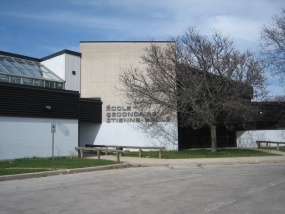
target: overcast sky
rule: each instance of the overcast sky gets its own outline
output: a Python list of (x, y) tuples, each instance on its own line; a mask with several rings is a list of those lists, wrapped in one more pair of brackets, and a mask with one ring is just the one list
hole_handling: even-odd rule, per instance
[[(166, 40), (171, 36), (176, 36), (182, 33), (189, 26), (195, 26), (202, 34), (211, 35), (213, 29), (218, 29), (225, 35), (233, 39), (239, 49), (256, 49), (260, 35), (260, 31), (263, 24), (269, 24), (272, 20), (272, 16), (281, 13), (281, 8), (285, 8), (285, 0), (0, 0), (0, 50), (24, 55), (39, 58), (43, 57), (64, 49), (79, 51), (79, 41), (140, 41), (159, 40)], [(269, 87), (273, 94), (282, 94), (278, 85), (274, 84)]]

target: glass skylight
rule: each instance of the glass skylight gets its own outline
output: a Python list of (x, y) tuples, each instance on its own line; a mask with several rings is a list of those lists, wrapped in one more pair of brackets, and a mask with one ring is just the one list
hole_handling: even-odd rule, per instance
[(63, 80), (43, 65), (36, 61), (7, 56), (0, 55), (0, 82), (6, 82), (20, 84), (37, 86), (42, 87), (54, 88), (63, 89), (64, 87), (64, 80)]

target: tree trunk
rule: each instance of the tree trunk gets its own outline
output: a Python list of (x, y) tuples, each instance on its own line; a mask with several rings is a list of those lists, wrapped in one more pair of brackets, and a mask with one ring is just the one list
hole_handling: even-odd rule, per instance
[(211, 138), (211, 151), (213, 152), (217, 152), (217, 146), (216, 131), (216, 125), (210, 125), (209, 128), (210, 126)]

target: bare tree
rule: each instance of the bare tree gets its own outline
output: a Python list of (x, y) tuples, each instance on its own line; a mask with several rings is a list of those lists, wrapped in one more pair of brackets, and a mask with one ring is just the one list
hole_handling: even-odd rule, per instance
[(271, 97), (270, 97), (264, 100), (266, 102), (274, 102), (285, 103), (285, 96), (283, 95), (279, 95)]
[(284, 83), (285, 77), (285, 9), (282, 9), (280, 16), (274, 15), (272, 23), (263, 26), (261, 33), (261, 36), (260, 49), (264, 59), (268, 65), (273, 75), (279, 77), (281, 83)]
[(129, 102), (134, 104), (137, 108), (143, 111), (155, 110), (157, 118), (161, 118), (166, 115), (174, 118), (178, 113), (179, 123), (180, 126), (188, 126), (194, 128), (208, 127), (211, 134), (211, 151), (217, 151), (216, 132), (216, 125), (223, 124), (230, 128), (235, 123), (249, 120), (255, 111), (249, 104), (252, 94), (253, 88), (255, 95), (261, 95), (265, 92), (264, 84), (263, 67), (253, 53), (249, 51), (242, 53), (235, 49), (233, 42), (219, 33), (215, 31), (210, 39), (202, 35), (194, 28), (189, 28), (182, 36), (175, 38), (171, 38), (168, 44), (164, 48), (152, 42), (142, 58), (146, 66), (146, 70), (140, 70), (136, 68), (130, 68), (124, 71), (120, 76), (120, 82), (123, 87), (122, 91)]
[(155, 146), (163, 146), (167, 149), (169, 150), (173, 150), (177, 149), (178, 145), (178, 139), (177, 122), (170, 122), (166, 123), (162, 122), (148, 122), (144, 123), (138, 123), (134, 124), (135, 127), (145, 134), (150, 145)]
[(279, 122), (275, 125), (277, 128), (277, 129), (281, 127), (285, 127), (285, 96), (277, 95), (279, 96), (268, 97), (270, 98), (265, 99), (263, 104), (264, 106), (264, 107), (269, 105), (271, 107), (266, 107), (268, 108), (262, 110), (262, 114), (264, 114), (268, 113), (272, 115), (272, 112), (274, 112), (274, 116), (276, 121), (278, 121)]

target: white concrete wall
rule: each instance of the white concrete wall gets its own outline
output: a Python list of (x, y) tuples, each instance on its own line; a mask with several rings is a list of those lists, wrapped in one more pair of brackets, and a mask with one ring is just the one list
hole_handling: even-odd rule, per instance
[[(75, 56), (70, 54), (64, 54), (57, 56), (42, 62), (41, 63), (62, 79), (65, 81), (65, 89), (68, 90), (79, 91), (80, 93), (80, 78), (81, 74), (80, 69), (81, 69), (80, 62), (81, 64), (81, 59), (79, 56)], [(71, 71), (75, 71), (76, 73), (74, 76)]]
[(257, 147), (256, 141), (260, 140), (285, 142), (285, 130), (254, 130), (250, 131), (238, 131), (236, 132), (237, 142), (237, 147), (253, 147), (253, 148)]
[(101, 126), (101, 124), (90, 123), (80, 122), (79, 126), (79, 130), (80, 134), (79, 135), (80, 137), (79, 142), (79, 146), (80, 146), (84, 147), (87, 143), (88, 144), (106, 145), (106, 144), (98, 142), (95, 143), (96, 138), (98, 134), (99, 130)]
[[(165, 137), (166, 132), (161, 131), (163, 130), (153, 130), (150, 134), (145, 133), (145, 132), (138, 128), (138, 124), (122, 123), (123, 124), (117, 123), (104, 123), (100, 124), (86, 123), (80, 123), (80, 146), (85, 146), (85, 144), (108, 145), (113, 145), (136, 146), (164, 146), (170, 150), (177, 150), (177, 135), (174, 137)], [(170, 124), (173, 131), (176, 132), (177, 128), (175, 124), (165, 123), (164, 125), (168, 126), (166, 130), (172, 132), (168, 129)], [(154, 135), (154, 131), (156, 132)]]
[(62, 79), (65, 80), (65, 54), (64, 54), (57, 56), (47, 60), (41, 62), (41, 63)]
[[(65, 54), (65, 89), (68, 90), (79, 91), (80, 93), (80, 75), (81, 77), (80, 66), (81, 58), (78, 56), (71, 55), (69, 54)], [(74, 76), (72, 73), (74, 70), (76, 74)]]
[(133, 145), (142, 146), (146, 145), (148, 143), (145, 138), (143, 134), (139, 132), (130, 124), (124, 123), (126, 124), (112, 123), (113, 124), (102, 123), (101, 125), (93, 124), (89, 123), (91, 124), (83, 124), (80, 128), (81, 135), (80, 136), (80, 145), (90, 144), (105, 145), (122, 145), (129, 146)]
[(51, 122), (54, 121), (56, 122), (56, 132), (54, 135), (54, 156), (61, 156), (78, 155), (74, 148), (78, 145), (78, 120), (61, 119), (43, 118), (6, 117), (0, 116), (0, 159), (11, 159), (29, 157), (37, 156), (38, 157), (52, 157), (52, 143)]

